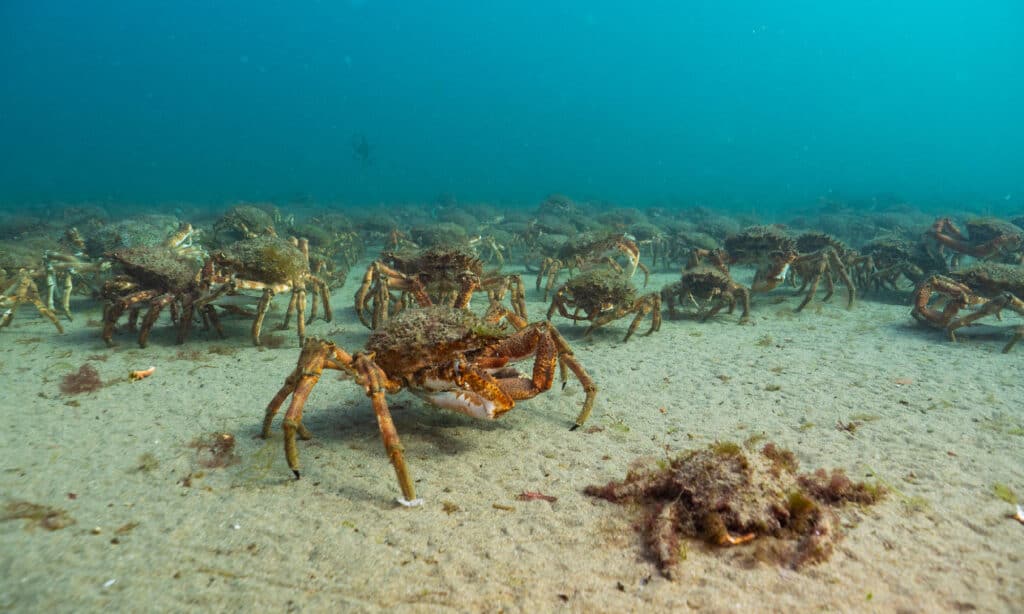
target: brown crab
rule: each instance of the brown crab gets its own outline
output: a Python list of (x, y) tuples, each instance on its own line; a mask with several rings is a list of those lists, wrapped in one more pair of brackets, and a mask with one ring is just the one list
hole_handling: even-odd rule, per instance
[[(946, 330), (952, 342), (956, 340), (955, 331), (989, 315), (1000, 317), (1002, 310), (1009, 309), (1024, 317), (1024, 302), (1019, 297), (1024, 296), (1024, 266), (996, 263), (979, 263), (961, 270), (952, 272), (947, 276), (934, 275), (920, 284), (915, 293), (914, 307), (911, 313), (917, 321)], [(1024, 326), (1017, 326), (1014, 335), (1001, 351), (1007, 354), (1024, 335)], [(929, 305), (932, 297), (937, 294), (945, 297), (946, 301), (941, 311)], [(959, 311), (969, 307), (977, 308), (969, 314), (958, 317)]]
[[(544, 301), (547, 301), (561, 270), (566, 269), (570, 271), (600, 264), (624, 270), (630, 279), (638, 268), (644, 272), (644, 287), (648, 284), (649, 270), (640, 261), (640, 251), (633, 237), (624, 233), (611, 233), (600, 235), (585, 234), (565, 242), (559, 249), (555, 257), (545, 257), (542, 261), (536, 280), (536, 289), (540, 290), (543, 280), (547, 280), (544, 289)], [(625, 266), (619, 265), (618, 257), (624, 258)]]
[(827, 291), (822, 301), (829, 301), (834, 292), (835, 283), (834, 276), (838, 276), (847, 288), (848, 308), (852, 307), (856, 298), (856, 286), (850, 274), (860, 257), (856, 252), (834, 237), (825, 233), (812, 231), (799, 235), (796, 239), (796, 246), (799, 254), (791, 264), (791, 273), (801, 280), (801, 286), (796, 292), (800, 293), (807, 289), (806, 295), (795, 311), (803, 310), (814, 296), (823, 277), (826, 281)]
[(555, 292), (547, 313), (548, 321), (556, 312), (574, 322), (587, 321), (590, 325), (583, 334), (587, 336), (600, 327), (631, 314), (635, 314), (622, 342), (628, 341), (646, 315), (651, 314), (651, 326), (646, 335), (659, 330), (661, 322), (661, 298), (657, 293), (639, 294), (624, 270), (602, 266), (598, 266), (586, 270), (566, 282)]
[(936, 219), (928, 233), (939, 245), (941, 249), (948, 248), (954, 252), (950, 265), (953, 269), (958, 268), (961, 255), (968, 255), (981, 260), (1006, 259), (1015, 263), (1021, 263), (1020, 247), (1024, 241), (1024, 230), (1012, 223), (993, 217), (983, 217), (970, 219), (965, 222), (967, 233), (962, 232), (949, 217)]
[(756, 266), (756, 271), (751, 290), (755, 292), (765, 292), (773, 289), (786, 278), (790, 267), (799, 255), (796, 241), (779, 226), (751, 226), (738, 233), (731, 235), (724, 240), (724, 251), (718, 252), (718, 260), (728, 265), (741, 264)]
[[(402, 494), (400, 504), (419, 505), (411, 477), (404, 461), (403, 449), (389, 411), (385, 395), (406, 389), (433, 405), (485, 419), (496, 419), (514, 407), (516, 401), (528, 399), (552, 388), (556, 366), (561, 364), (563, 381), (568, 367), (581, 383), (587, 396), (573, 427), (581, 426), (590, 415), (597, 388), (558, 331), (546, 321), (531, 324), (494, 302), (483, 319), (462, 308), (428, 304), (429, 300), (418, 309), (404, 310), (372, 332), (364, 350), (351, 354), (330, 341), (310, 337), (304, 345), (296, 367), (267, 407), (261, 435), (268, 438), (274, 417), (287, 397), (293, 397), (283, 420), (285, 455), (296, 478), (300, 477), (296, 436), (309, 440), (311, 434), (302, 423), (303, 409), (309, 394), (326, 368), (347, 372), (371, 399), (386, 450), (395, 471)], [(524, 376), (509, 364), (533, 357), (532, 376)], [(501, 324), (505, 319), (517, 329), (509, 334)]]
[(749, 290), (732, 279), (727, 266), (720, 263), (703, 263), (695, 253), (689, 266), (683, 270), (680, 280), (663, 288), (661, 292), (662, 301), (666, 303), (670, 318), (675, 319), (680, 317), (676, 309), (676, 303), (689, 302), (703, 312), (699, 317), (702, 322), (714, 316), (724, 307), (728, 306), (728, 314), (733, 312), (738, 299), (742, 301), (742, 313), (738, 323), (743, 324), (749, 322), (749, 309), (750, 303)]
[[(239, 241), (213, 255), (212, 260), (216, 266), (214, 282), (222, 286), (223, 290), (215, 290), (197, 301), (196, 307), (215, 304), (225, 294), (237, 295), (247, 290), (261, 291), (251, 331), (253, 343), (259, 347), (263, 322), (273, 299), (279, 293), (290, 292), (290, 300), (280, 330), (288, 329), (291, 317), (295, 314), (299, 346), (304, 342), (306, 324), (316, 318), (318, 296), (323, 302), (324, 320), (330, 322), (333, 316), (330, 304), (330, 292), (326, 283), (310, 271), (308, 241), (292, 237), (286, 240), (272, 234)], [(305, 312), (308, 287), (313, 293), (308, 321)]]
[[(510, 300), (513, 311), (520, 317), (526, 318), (525, 292), (519, 275), (503, 275), (497, 272), (484, 272), (482, 261), (470, 249), (459, 246), (438, 246), (422, 250), (416, 249), (393, 252), (387, 251), (368, 267), (355, 297), (355, 310), (362, 323), (369, 328), (375, 329), (387, 321), (392, 311), (398, 312), (410, 304), (410, 297), (418, 304), (428, 297), (429, 302), (454, 305), (459, 301), (466, 308), (474, 292), (481, 289), (486, 291), (491, 301), (500, 301), (511, 291)], [(393, 289), (401, 292), (397, 299), (390, 293)]]

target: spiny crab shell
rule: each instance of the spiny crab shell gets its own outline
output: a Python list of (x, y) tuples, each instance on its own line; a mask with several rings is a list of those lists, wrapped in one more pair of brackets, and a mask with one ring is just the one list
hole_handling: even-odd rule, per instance
[(230, 264), (240, 278), (255, 280), (269, 284), (287, 284), (303, 278), (310, 273), (309, 263), (300, 249), (286, 240), (275, 236), (261, 236), (236, 242), (220, 253), (220, 262)]
[(635, 288), (624, 274), (609, 268), (601, 267), (596, 267), (585, 271), (567, 281), (565, 286), (571, 294), (574, 303), (584, 312), (596, 314), (604, 310), (620, 305), (627, 305), (633, 303), (636, 299), (637, 292)]
[(146, 288), (179, 290), (186, 288), (195, 281), (201, 267), (200, 263), (194, 258), (184, 255), (178, 250), (172, 247), (161, 246), (135, 247), (119, 249), (107, 254), (108, 257), (117, 262), (126, 273), (139, 282), (141, 286)]
[(387, 321), (385, 325), (373, 331), (366, 344), (366, 351), (374, 353), (374, 361), (390, 375), (398, 377), (454, 358), (458, 355), (480, 350), (508, 335), (503, 327), (488, 324), (468, 310), (456, 309), (441, 305), (427, 307), (406, 309)]

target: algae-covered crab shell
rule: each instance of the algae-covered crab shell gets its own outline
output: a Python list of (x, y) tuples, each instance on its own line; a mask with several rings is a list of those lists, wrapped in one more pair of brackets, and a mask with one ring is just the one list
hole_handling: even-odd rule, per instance
[(229, 264), (239, 277), (259, 281), (270, 284), (281, 284), (292, 283), (307, 276), (310, 272), (308, 262), (301, 250), (288, 241), (274, 236), (261, 236), (255, 238), (240, 240), (221, 252), (218, 257), (222, 264)]
[(633, 303), (636, 299), (637, 291), (625, 274), (606, 267), (598, 267), (583, 272), (565, 283), (565, 287), (572, 297), (574, 303), (582, 311), (589, 313), (596, 313), (619, 306)]
[(459, 354), (481, 349), (506, 336), (503, 328), (489, 325), (470, 311), (439, 306), (404, 310), (372, 332), (366, 344), (366, 351), (374, 353), (375, 360), (386, 372), (394, 374), (410, 373), (425, 367), (449, 360)]
[(115, 261), (126, 273), (139, 282), (142, 287), (155, 289), (178, 290), (186, 288), (194, 282), (202, 266), (195, 259), (185, 256), (175, 248), (162, 246), (140, 247), (118, 249), (109, 253), (108, 257)]

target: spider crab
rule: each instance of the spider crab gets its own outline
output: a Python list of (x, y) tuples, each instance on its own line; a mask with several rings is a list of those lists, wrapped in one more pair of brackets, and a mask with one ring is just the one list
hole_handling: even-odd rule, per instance
[[(682, 303), (688, 301), (704, 312), (699, 316), (702, 322), (714, 316), (724, 307), (728, 306), (728, 313), (732, 313), (738, 300), (742, 301), (743, 312), (738, 323), (743, 324), (749, 321), (750, 294), (748, 289), (733, 280), (726, 265), (717, 259), (708, 264), (702, 261), (701, 254), (714, 254), (705, 250), (696, 250), (691, 254), (690, 263), (682, 272), (680, 280), (663, 288), (661, 292), (661, 299), (666, 303), (670, 318), (674, 319), (679, 317), (676, 307), (676, 302)], [(701, 303), (710, 304), (710, 309), (705, 310)]]
[[(582, 269), (589, 265), (604, 264), (613, 268), (622, 269), (630, 279), (638, 268), (643, 271), (645, 276), (644, 287), (647, 285), (649, 274), (647, 267), (640, 262), (640, 251), (633, 236), (623, 233), (612, 233), (598, 236), (586, 235), (566, 242), (559, 249), (555, 257), (545, 257), (542, 261), (536, 280), (536, 289), (539, 291), (545, 276), (547, 280), (544, 290), (544, 301), (547, 301), (562, 269)], [(618, 258), (624, 258), (625, 266), (619, 263)]]
[[(1024, 296), (1024, 267), (997, 263), (979, 263), (961, 270), (952, 272), (947, 276), (934, 275), (920, 284), (915, 293), (914, 307), (911, 314), (918, 321), (946, 331), (952, 341), (956, 340), (955, 331), (989, 315), (1000, 316), (1003, 309), (1009, 309), (1024, 317), (1024, 301), (1019, 297)], [(1019, 326), (1002, 351), (1008, 353), (1024, 335), (1024, 326)], [(946, 303), (941, 311), (929, 304), (935, 294), (945, 297)], [(975, 306), (974, 312), (958, 317), (960, 310)]]
[(51, 321), (60, 333), (64, 332), (63, 328), (53, 311), (46, 306), (41, 299), (39, 289), (32, 276), (31, 272), (21, 267), (17, 272), (17, 276), (12, 284), (5, 289), (0, 297), (0, 307), (6, 307), (5, 311), (0, 315), (0, 329), (8, 327), (11, 323), (20, 305), (24, 303), (31, 303), (39, 313)]
[[(355, 297), (355, 310), (362, 323), (369, 328), (376, 329), (389, 319), (391, 311), (399, 312), (409, 305), (409, 296), (418, 304), (438, 302), (463, 308), (468, 306), (474, 292), (484, 289), (492, 302), (502, 300), (507, 293), (511, 292), (510, 300), (514, 313), (522, 318), (526, 318), (525, 292), (519, 275), (502, 275), (496, 272), (484, 273), (482, 260), (469, 250), (458, 246), (438, 246), (422, 250), (386, 251), (368, 267)], [(396, 300), (390, 290), (397, 290), (402, 293)]]
[(727, 266), (738, 264), (752, 265), (757, 268), (751, 290), (755, 292), (765, 292), (774, 289), (780, 282), (784, 281), (792, 264), (797, 258), (799, 254), (796, 241), (779, 226), (752, 226), (726, 238), (724, 244), (724, 249), (716, 251), (715, 259)]
[[(573, 427), (583, 425), (590, 413), (598, 389), (556, 329), (547, 322), (530, 323), (494, 302), (483, 319), (467, 310), (443, 305), (429, 305), (429, 300), (419, 308), (402, 311), (372, 332), (364, 350), (351, 354), (332, 342), (316, 338), (306, 340), (295, 368), (267, 407), (261, 435), (268, 438), (274, 417), (288, 396), (293, 397), (283, 419), (284, 443), (287, 461), (296, 478), (300, 478), (296, 435), (307, 440), (312, 436), (301, 420), (307, 398), (326, 368), (347, 372), (371, 399), (387, 453), (399, 481), (404, 506), (419, 504), (387, 402), (386, 393), (396, 393), (405, 388), (431, 404), (483, 419), (496, 419), (514, 407), (516, 401), (532, 398), (552, 388), (557, 364), (561, 366), (563, 383), (569, 368), (582, 385), (587, 397)], [(532, 376), (522, 375), (509, 363), (533, 358)], [(509, 334), (501, 321), (510, 322), (516, 330)]]
[(806, 295), (795, 311), (803, 310), (814, 296), (823, 277), (826, 282), (827, 292), (822, 301), (827, 301), (833, 296), (835, 284), (834, 276), (838, 276), (847, 288), (847, 308), (853, 307), (856, 297), (856, 287), (850, 274), (853, 266), (858, 262), (860, 256), (842, 242), (828, 234), (817, 232), (806, 232), (797, 237), (796, 244), (799, 254), (791, 266), (791, 272), (802, 281), (797, 293), (807, 289)]
[(640, 296), (624, 270), (599, 266), (586, 270), (566, 282), (555, 292), (547, 313), (548, 321), (556, 312), (575, 323), (579, 321), (589, 321), (590, 325), (583, 334), (587, 336), (600, 327), (631, 314), (635, 315), (622, 342), (625, 342), (633, 335), (643, 318), (650, 313), (652, 321), (647, 335), (659, 330), (661, 322), (661, 298), (656, 292)]
[(948, 216), (935, 221), (927, 234), (940, 245), (940, 253), (943, 248), (948, 248), (954, 252), (951, 263), (951, 268), (958, 268), (960, 256), (965, 254), (981, 260), (1007, 259), (1020, 264), (1021, 256), (1019, 251), (1024, 240), (1024, 230), (1012, 223), (996, 218), (988, 217), (974, 218), (966, 221), (966, 233), (962, 232)]
[[(198, 302), (197, 306), (212, 304), (224, 294), (236, 294), (246, 290), (262, 291), (251, 332), (254, 345), (261, 345), (260, 337), (265, 316), (276, 294), (290, 291), (290, 300), (280, 330), (288, 329), (291, 316), (295, 315), (300, 347), (304, 342), (306, 324), (314, 319), (317, 313), (317, 296), (322, 300), (325, 320), (331, 322), (330, 292), (327, 283), (311, 272), (308, 240), (292, 237), (288, 241), (271, 234), (239, 241), (214, 255), (213, 260), (217, 268), (216, 281), (225, 285), (226, 292), (214, 292)], [(309, 319), (305, 318), (307, 291), (312, 287), (312, 297)]]
[[(183, 304), (193, 302), (200, 292), (200, 275), (203, 268), (191, 252), (174, 245), (173, 239), (159, 246), (140, 246), (116, 250), (107, 254), (107, 258), (114, 262), (124, 272), (108, 280), (103, 286), (99, 294), (104, 300), (102, 337), (108, 346), (112, 345), (113, 333), (118, 321), (125, 311), (129, 311), (129, 327), (134, 330), (143, 307), (148, 307), (139, 330), (138, 342), (141, 347), (146, 348), (151, 330), (163, 309), (170, 306), (173, 321), (180, 323), (180, 311)], [(178, 341), (182, 342), (188, 327), (180, 327)]]

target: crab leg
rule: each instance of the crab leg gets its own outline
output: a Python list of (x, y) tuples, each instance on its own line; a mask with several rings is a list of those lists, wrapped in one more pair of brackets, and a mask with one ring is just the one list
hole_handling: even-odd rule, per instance
[(140, 330), (138, 341), (140, 347), (145, 348), (148, 343), (148, 338), (153, 327), (161, 312), (165, 306), (172, 303), (175, 299), (175, 294), (168, 293), (157, 297), (151, 301), (150, 306), (143, 319)]
[(264, 320), (270, 304), (276, 292), (273, 289), (268, 287), (264, 289), (263, 293), (257, 307), (257, 313), (252, 326), (251, 334), (255, 346), (260, 346), (260, 336)]

